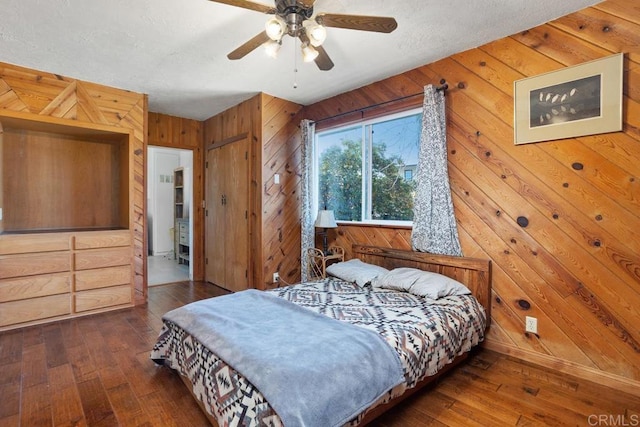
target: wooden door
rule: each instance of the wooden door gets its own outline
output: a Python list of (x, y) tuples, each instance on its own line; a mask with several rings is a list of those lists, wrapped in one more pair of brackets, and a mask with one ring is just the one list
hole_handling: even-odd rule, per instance
[(225, 249), (226, 239), (224, 235), (225, 225), (225, 213), (223, 196), (224, 194), (224, 184), (223, 180), (225, 173), (223, 169), (225, 163), (223, 157), (224, 153), (221, 146), (207, 152), (206, 180), (205, 185), (206, 189), (205, 198), (206, 203), (205, 218), (205, 280), (212, 283), (222, 286), (225, 282)]
[(206, 259), (205, 277), (207, 281), (233, 291), (248, 289), (249, 247), (249, 223), (248, 219), (250, 194), (249, 177), (249, 138), (245, 137), (209, 150), (207, 154), (206, 187), (205, 255)]
[(248, 280), (249, 254), (249, 195), (250, 191), (249, 180), (249, 139), (245, 138), (226, 146), (227, 156), (229, 162), (225, 178), (225, 199), (226, 221), (225, 227), (227, 235), (226, 252), (226, 281), (227, 289), (237, 291), (249, 288)]

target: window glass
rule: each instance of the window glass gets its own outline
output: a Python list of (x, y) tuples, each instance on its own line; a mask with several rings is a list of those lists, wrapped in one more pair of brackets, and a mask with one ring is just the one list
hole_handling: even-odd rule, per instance
[(318, 205), (319, 209), (333, 209), (336, 220), (355, 221), (360, 221), (362, 212), (362, 192), (363, 158), (362, 128), (359, 126), (326, 132), (317, 135), (316, 142), (316, 154), (318, 162)]
[(346, 221), (413, 221), (413, 200), (415, 189), (414, 178), (418, 157), (422, 114), (420, 110), (381, 118), (356, 125), (316, 133), (317, 191), (318, 208), (323, 209), (333, 209), (337, 220)]

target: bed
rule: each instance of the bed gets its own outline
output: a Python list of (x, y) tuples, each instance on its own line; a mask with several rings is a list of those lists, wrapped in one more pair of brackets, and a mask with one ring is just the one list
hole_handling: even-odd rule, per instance
[[(187, 305), (187, 310), (175, 309), (163, 317), (164, 325), (150, 356), (155, 362), (176, 370), (213, 425), (225, 426), (278, 425), (364, 425), (462, 362), (472, 348), (482, 341), (490, 320), (491, 261), (473, 258), (444, 256), (380, 247), (354, 245), (352, 251), (354, 259), (339, 266), (326, 278), (267, 291), (247, 291)], [(471, 294), (456, 291), (442, 296), (433, 296), (430, 283), (423, 293), (415, 294), (416, 284), (407, 289), (396, 289), (405, 281), (399, 274), (417, 275), (422, 272), (437, 273), (461, 283)], [(241, 339), (232, 334), (236, 324), (245, 325), (249, 323), (269, 332), (266, 340), (244, 335), (246, 327), (242, 326)], [(265, 361), (246, 355), (254, 349), (273, 358)], [(363, 264), (367, 273), (357, 274), (354, 282), (349, 271), (358, 271)], [(288, 324), (286, 333), (278, 332), (279, 322)], [(327, 360), (317, 358), (333, 352), (336, 358)], [(306, 383), (317, 385), (319, 389), (305, 390)], [(301, 379), (291, 380), (298, 369)], [(213, 332), (212, 324), (224, 325)], [(329, 342), (329, 347), (313, 347)], [(282, 382), (274, 381), (274, 371)], [(249, 308), (239, 310), (236, 303)], [(373, 266), (380, 268), (374, 277)]]

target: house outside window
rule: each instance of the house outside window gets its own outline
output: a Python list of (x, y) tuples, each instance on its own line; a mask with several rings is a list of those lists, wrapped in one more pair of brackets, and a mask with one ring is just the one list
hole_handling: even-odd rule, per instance
[(318, 209), (333, 209), (337, 221), (346, 221), (389, 224), (393, 223), (411, 225), (413, 218), (413, 202), (415, 190), (415, 182), (413, 178), (417, 167), (420, 139), (422, 115), (421, 108), (355, 124), (319, 131), (315, 135), (314, 157), (317, 174), (315, 178), (315, 193)]
[(417, 165), (405, 165), (404, 169), (403, 170), (404, 180), (409, 181), (413, 180), (417, 167)]

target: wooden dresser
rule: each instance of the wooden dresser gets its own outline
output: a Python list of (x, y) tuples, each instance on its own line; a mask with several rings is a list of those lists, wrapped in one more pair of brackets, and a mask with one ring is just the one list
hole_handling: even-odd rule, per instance
[(138, 297), (134, 272), (142, 255), (135, 251), (134, 231), (141, 231), (135, 214), (136, 186), (135, 172), (136, 144), (135, 134), (129, 129), (102, 123), (89, 123), (21, 112), (1, 110), (0, 115), (0, 282), (0, 331), (120, 308), (133, 306)]
[(134, 305), (132, 238), (130, 230), (108, 230), (79, 232), (0, 235), (0, 331), (29, 325), (127, 307)]

